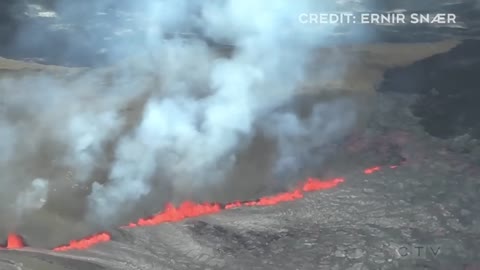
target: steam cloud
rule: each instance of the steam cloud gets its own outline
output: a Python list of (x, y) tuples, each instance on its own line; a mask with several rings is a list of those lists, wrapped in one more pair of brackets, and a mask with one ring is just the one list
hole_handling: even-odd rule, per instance
[[(22, 210), (30, 210), (37, 209), (41, 208), (45, 204), (48, 191), (48, 181), (44, 179), (38, 178), (33, 180), (30, 188), (20, 193), (17, 199), (17, 209)], [(19, 213), (20, 216), (23, 213)]]
[[(327, 153), (327, 145), (347, 132), (356, 120), (352, 104), (342, 101), (319, 104), (313, 107), (309, 117), (303, 118), (289, 107), (307, 76), (305, 70), (312, 50), (325, 43), (334, 29), (333, 25), (304, 25), (298, 22), (298, 15), (304, 12), (320, 12), (334, 8), (333, 4), (313, 0), (285, 1), (213, 1), (145, 0), (128, 4), (130, 24), (141, 32), (129, 43), (112, 44), (107, 51), (113, 60), (120, 51), (131, 52), (132, 58), (110, 70), (88, 70), (64, 79), (51, 75), (40, 74), (0, 80), (1, 107), (4, 112), (0, 117), (0, 168), (2, 172), (0, 198), (2, 204), (18, 200), (14, 207), (25, 209), (44, 206), (36, 202), (55, 197), (55, 193), (76, 186), (91, 188), (87, 197), (86, 216), (91, 222), (105, 224), (115, 222), (116, 215), (133, 210), (136, 203), (152, 192), (161, 179), (167, 179), (174, 190), (195, 189), (224, 182), (235, 164), (238, 153), (249, 146), (254, 136), (260, 132), (278, 143), (277, 163), (272, 168), (273, 177), (296, 177), (303, 168), (320, 163)], [(88, 16), (77, 14), (76, 10), (99, 12), (117, 1), (97, 1), (86, 9), (72, 6), (70, 1), (60, 1), (57, 6), (57, 16), (69, 16), (81, 24)], [(191, 33), (217, 43), (232, 45), (235, 49), (230, 57), (221, 57), (201, 39), (183, 39), (174, 33)], [(128, 113), (131, 106), (143, 108), (136, 113)], [(23, 43), (29, 28), (20, 36)], [(341, 77), (341, 67), (336, 74)], [(326, 67), (330, 73), (333, 66)]]

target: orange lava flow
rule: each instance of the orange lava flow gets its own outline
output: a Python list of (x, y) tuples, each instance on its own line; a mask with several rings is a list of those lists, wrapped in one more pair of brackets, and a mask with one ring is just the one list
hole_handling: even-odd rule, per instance
[(274, 205), (282, 202), (291, 201), (303, 198), (303, 192), (307, 192), (316, 191), (333, 188), (345, 180), (342, 178), (337, 178), (330, 180), (326, 181), (322, 181), (318, 179), (313, 178), (309, 178), (301, 187), (292, 191), (278, 194), (270, 196), (263, 197), (255, 201), (243, 202), (236, 201), (225, 205), (225, 209), (228, 209), (245, 206), (263, 206)]
[[(151, 226), (169, 222), (177, 222), (189, 218), (221, 212), (223, 210), (241, 207), (258, 206), (266, 206), (275, 205), (284, 202), (297, 200), (303, 198), (305, 193), (333, 188), (344, 182), (344, 178), (336, 178), (324, 181), (314, 178), (309, 178), (301, 185), (292, 191), (264, 197), (253, 201), (237, 201), (226, 204), (214, 203), (197, 203), (189, 201), (184, 202), (177, 206), (170, 203), (166, 205), (164, 210), (150, 217), (140, 219), (121, 228), (131, 228), (143, 226)], [(53, 251), (62, 252), (73, 250), (82, 250), (87, 249), (97, 244), (110, 241), (112, 238), (111, 234), (107, 232), (102, 232), (77, 240), (71, 240), (68, 244), (54, 248)], [(25, 246), (22, 238), (16, 234), (9, 234), (6, 248), (11, 249), (18, 249)], [(364, 174), (371, 174), (382, 169), (380, 165), (363, 170)], [(388, 167), (392, 169), (397, 168), (396, 164)]]
[(25, 247), (25, 245), (23, 239), (20, 235), (13, 233), (11, 233), (8, 235), (6, 248), (9, 249), (19, 249)]
[(344, 182), (344, 178), (335, 178), (329, 181), (321, 181), (317, 179), (313, 178), (309, 178), (303, 185), (302, 190), (305, 192), (317, 191), (336, 187), (340, 183)]
[(196, 217), (203, 215), (211, 214), (216, 213), (221, 211), (221, 207), (220, 204), (214, 203), (208, 203), (198, 204), (190, 201), (186, 201), (181, 204), (177, 207), (170, 203), (166, 207), (164, 211), (157, 214), (149, 218), (143, 218), (137, 221), (137, 223), (131, 223), (127, 226), (131, 227), (142, 226), (151, 226), (156, 225), (167, 222), (174, 222), (182, 220), (187, 218)]
[(111, 240), (111, 236), (109, 233), (103, 232), (104, 233), (100, 233), (78, 240), (73, 240), (67, 245), (57, 247), (53, 249), (53, 251), (62, 252), (72, 250), (82, 250), (87, 249), (94, 245), (104, 242), (107, 242)]
[[(131, 223), (124, 227), (132, 228), (136, 227), (151, 226), (157, 225), (168, 222), (177, 222), (189, 218), (210, 214), (217, 213), (225, 209), (229, 209), (237, 207), (254, 206), (263, 206), (274, 205), (282, 202), (291, 201), (303, 198), (304, 192), (315, 191), (332, 188), (344, 181), (342, 178), (336, 178), (332, 180), (324, 181), (312, 178), (309, 178), (301, 187), (292, 191), (264, 197), (254, 201), (240, 202), (236, 202), (223, 205), (216, 203), (197, 203), (189, 201), (183, 202), (177, 207), (170, 203), (166, 207), (163, 211), (148, 218), (143, 218), (134, 223)], [(109, 233), (101, 233), (79, 240), (72, 240), (69, 244), (52, 249), (58, 252), (87, 249), (92, 246), (102, 242), (106, 242), (112, 239)]]
[(368, 168), (364, 170), (364, 173), (367, 174), (371, 174), (375, 172), (380, 171), (381, 167), (380, 166), (376, 166), (374, 167)]

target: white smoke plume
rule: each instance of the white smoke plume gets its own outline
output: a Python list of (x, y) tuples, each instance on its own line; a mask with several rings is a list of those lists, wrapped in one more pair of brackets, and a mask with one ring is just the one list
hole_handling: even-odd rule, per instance
[[(1, 180), (7, 186), (14, 186), (14, 179), (32, 179), (41, 177), (57, 183), (65, 180), (54, 172), (62, 168), (73, 172), (72, 185), (92, 185), (87, 200), (87, 216), (90, 221), (103, 224), (114, 222), (118, 214), (128, 212), (159, 183), (159, 175), (168, 180), (175, 190), (189, 189), (193, 190), (225, 181), (226, 176), (235, 164), (238, 153), (248, 147), (255, 134), (262, 133), (278, 143), (278, 162), (272, 169), (275, 175), (294, 175), (315, 158), (318, 164), (327, 153), (318, 150), (347, 132), (356, 119), (350, 104), (340, 102), (317, 105), (312, 109), (311, 116), (304, 119), (288, 108), (306, 77), (305, 69), (312, 50), (328, 42), (335, 25), (307, 25), (299, 23), (298, 16), (304, 12), (332, 11), (335, 7), (333, 1), (300, 0), (296, 1), (213, 0), (207, 1), (144, 0), (125, 4), (133, 13), (127, 17), (135, 31), (142, 31), (130, 43), (112, 44), (108, 52), (113, 59), (119, 51), (132, 52), (128, 61), (114, 68), (112, 81), (105, 84), (105, 73), (89, 70), (68, 80), (45, 75), (31, 76), (20, 79), (3, 79), (0, 83), (3, 106), (7, 112), (0, 121), (1, 149), (0, 168), (12, 168)], [(75, 12), (79, 9), (61, 0), (57, 7), (57, 16), (71, 16), (81, 23), (88, 19)], [(234, 48), (230, 55), (221, 57), (204, 40), (230, 45)], [(137, 101), (143, 109), (136, 120), (126, 116), (125, 109)], [(93, 14), (116, 1), (99, 1), (87, 7)], [(341, 77), (343, 62), (335, 66), (324, 67), (330, 74), (333, 67)], [(186, 32), (201, 38), (183, 39), (178, 35)], [(27, 170), (19, 169), (23, 163), (36, 164)]]
[[(210, 92), (208, 96), (198, 99), (192, 98), (191, 94), (198, 90), (186, 78), (186, 95), (168, 89), (178, 87), (179, 81), (168, 82), (165, 87), (169, 92), (167, 97), (153, 98), (147, 103), (142, 122), (138, 128), (120, 141), (116, 150), (116, 157), (109, 175), (109, 183), (102, 186), (96, 185), (90, 197), (90, 205), (97, 218), (102, 217), (108, 220), (119, 211), (111, 205), (124, 207), (149, 193), (153, 175), (157, 169), (174, 180), (173, 184), (178, 190), (221, 181), (235, 161), (237, 152), (248, 143), (254, 133), (254, 126), (257, 120), (292, 99), (304, 75), (304, 68), (310, 50), (322, 43), (331, 30), (329, 25), (314, 29), (298, 23), (295, 18), (304, 10), (319, 10), (314, 1), (298, 1), (294, 3), (283, 1), (207, 1), (199, 6), (200, 19), (196, 20), (192, 18), (190, 6), (184, 2), (160, 1), (149, 9), (153, 15), (150, 22), (158, 22), (149, 26), (149, 46), (158, 35), (163, 30), (162, 26), (186, 28), (200, 28), (202, 33), (213, 40), (233, 45), (238, 49), (231, 58), (211, 63), (208, 85)], [(317, 139), (324, 143), (342, 129), (329, 125)], [(282, 136), (282, 132), (291, 132), (279, 121), (277, 135)], [(301, 158), (282, 148), (281, 157), (288, 154), (290, 158)], [(187, 18), (199, 25), (188, 25)], [(184, 50), (192, 50), (187, 45)], [(313, 124), (319, 125), (314, 118)], [(333, 119), (321, 119), (328, 122)]]
[[(48, 193), (48, 180), (39, 178), (33, 180), (31, 186), (26, 190), (20, 193), (17, 198), (16, 205), (17, 203), (16, 209), (24, 211), (29, 211), (43, 207), (46, 201)], [(21, 215), (24, 213), (19, 213), (17, 214)]]

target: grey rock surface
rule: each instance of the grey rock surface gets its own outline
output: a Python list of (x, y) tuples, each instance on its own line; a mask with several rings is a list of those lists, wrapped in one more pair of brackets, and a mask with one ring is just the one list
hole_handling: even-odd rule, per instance
[[(475, 148), (476, 140), (465, 135), (458, 137), (441, 139), (428, 133), (410, 109), (419, 96), (417, 91), (411, 92), (405, 84), (397, 91), (385, 91), (377, 95), (372, 119), (366, 128), (352, 139), (331, 163), (325, 177), (345, 176), (346, 182), (334, 189), (309, 194), (303, 199), (268, 207), (252, 207), (229, 210), (213, 215), (151, 227), (112, 230), (113, 240), (88, 250), (59, 253), (33, 247), (20, 250), (0, 250), (0, 270), (48, 270), (171, 269), (351, 269), (374, 270), (402, 269), (409, 270), (422, 269), (449, 270), (480, 269), (480, 170), (477, 153), (473, 151), (467, 153), (461, 149)], [(424, 26), (377, 26), (376, 41), (403, 42), (434, 41), (448, 39), (477, 39), (479, 31), (477, 0), (454, 3), (443, 1), (407, 1), (400, 5), (398, 1), (384, 1), (384, 11), (408, 6), (408, 12), (427, 10), (431, 12), (457, 12), (464, 24), (463, 28)], [(46, 26), (53, 36), (70, 34), (59, 22), (52, 23), (51, 18), (28, 18)], [(33, 57), (27, 53), (23, 55), (4, 48), (5, 55), (21, 59)], [(370, 174), (363, 173), (363, 169), (376, 165), (383, 166), (380, 171)], [(96, 51), (102, 44), (94, 44), (95, 53), (87, 53), (97, 58)], [(81, 64), (91, 64), (86, 56)], [(62, 61), (66, 59), (50, 59), (46, 62)], [(109, 26), (94, 24), (109, 31)], [(394, 169), (388, 166), (402, 164)], [(39, 55), (43, 59), (50, 55)]]
[[(369, 174), (362, 173), (364, 165), (379, 164), (389, 159), (390, 152), (379, 154), (377, 143), (369, 144), (356, 155), (347, 154), (333, 165), (336, 174), (346, 178), (346, 182), (334, 189), (309, 194), (303, 199), (274, 206), (233, 209), (209, 216), (156, 226), (131, 229), (120, 229), (113, 232), (113, 241), (96, 246), (90, 250), (59, 253), (36, 249), (1, 251), (0, 256), (0, 269), (7, 269), (356, 269), (462, 269), (477, 262), (480, 250), (479, 217), (476, 213), (480, 211), (478, 173), (468, 168), (459, 169), (456, 165), (460, 161), (468, 165), (468, 159), (456, 153), (443, 154), (440, 150), (443, 143), (426, 134), (419, 126), (411, 128), (409, 122), (415, 120), (404, 114), (402, 121), (384, 121), (393, 114), (383, 113), (369, 125), (374, 132), (364, 132), (372, 142), (379, 136), (394, 136), (391, 132), (401, 130), (409, 135), (403, 146), (401, 155), (410, 156), (404, 164), (394, 169), (384, 166), (382, 170)], [(381, 94), (378, 98), (384, 101), (395, 100), (387, 111), (393, 112), (404, 106), (394, 94)], [(358, 165), (345, 167), (347, 159)]]

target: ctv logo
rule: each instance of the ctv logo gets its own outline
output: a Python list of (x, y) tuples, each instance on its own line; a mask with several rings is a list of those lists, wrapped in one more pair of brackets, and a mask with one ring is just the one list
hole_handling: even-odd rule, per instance
[(419, 258), (436, 257), (440, 254), (441, 250), (439, 246), (433, 246), (425, 245), (427, 246), (419, 245), (414, 245), (412, 246), (403, 246), (399, 247), (396, 249), (397, 255), (401, 258)]

